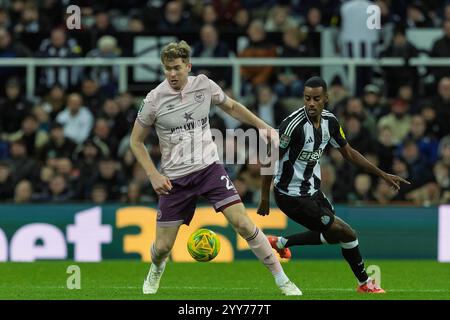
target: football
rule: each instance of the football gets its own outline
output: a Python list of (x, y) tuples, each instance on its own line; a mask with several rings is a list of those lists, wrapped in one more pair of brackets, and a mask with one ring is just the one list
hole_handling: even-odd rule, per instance
[(205, 262), (210, 261), (215, 258), (218, 254), (220, 250), (220, 241), (217, 235), (212, 231), (208, 229), (202, 228), (204, 229), (199, 229), (190, 235), (187, 244), (187, 248), (189, 253), (195, 261)]

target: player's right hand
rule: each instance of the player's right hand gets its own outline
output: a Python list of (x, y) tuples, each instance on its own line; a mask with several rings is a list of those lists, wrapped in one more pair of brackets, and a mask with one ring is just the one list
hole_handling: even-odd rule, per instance
[(153, 188), (158, 195), (167, 195), (172, 188), (172, 185), (169, 178), (158, 173), (154, 175), (149, 177), (151, 183)]
[(269, 215), (270, 211), (270, 202), (267, 200), (261, 199), (263, 200), (260, 200), (257, 210), (257, 214), (258, 214), (262, 216)]

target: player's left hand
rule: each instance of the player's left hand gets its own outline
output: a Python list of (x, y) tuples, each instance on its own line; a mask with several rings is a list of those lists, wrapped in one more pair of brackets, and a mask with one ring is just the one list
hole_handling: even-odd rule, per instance
[(410, 182), (406, 180), (401, 177), (395, 175), (389, 174), (385, 174), (383, 177), (383, 179), (387, 182), (390, 187), (398, 191), (400, 188), (400, 183), (411, 184)]

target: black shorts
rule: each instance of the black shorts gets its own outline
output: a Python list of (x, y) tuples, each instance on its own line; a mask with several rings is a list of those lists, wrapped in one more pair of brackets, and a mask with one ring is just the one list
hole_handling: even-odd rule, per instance
[(280, 192), (275, 189), (274, 191), (275, 195), (275, 199), (278, 206), (289, 218), (311, 230), (321, 232), (327, 231), (334, 221), (335, 213), (333, 207), (320, 190), (312, 196), (308, 197), (300, 197), (289, 196)]

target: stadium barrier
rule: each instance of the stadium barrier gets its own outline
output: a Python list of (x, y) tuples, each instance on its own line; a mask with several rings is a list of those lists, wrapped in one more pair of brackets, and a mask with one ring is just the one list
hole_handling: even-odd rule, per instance
[[(416, 58), (412, 58), (407, 61), (402, 58), (382, 58), (378, 59), (364, 58), (350, 58), (332, 57), (310, 58), (238, 58), (234, 57), (226, 58), (191, 58), (192, 62), (196, 67), (201, 66), (232, 67), (232, 86), (234, 97), (240, 97), (241, 80), (240, 71), (241, 66), (265, 66), (270, 65), (275, 67), (288, 66), (345, 66), (347, 70), (347, 75), (350, 92), (355, 93), (356, 87), (356, 68), (365, 66), (376, 67), (423, 66), (450, 66), (450, 58), (431, 58), (424, 56)], [(33, 99), (35, 94), (36, 68), (48, 66), (69, 66), (73, 67), (92, 66), (118, 66), (119, 70), (118, 88), (121, 93), (128, 90), (128, 75), (127, 68), (133, 66), (160, 66), (160, 62), (159, 58), (140, 57), (136, 58), (131, 57), (129, 58), (116, 58), (112, 59), (92, 58), (73, 58), (69, 59), (55, 58), (4, 58), (0, 59), (0, 67), (4, 66), (11, 67), (22, 67), (26, 68), (26, 90), (28, 98)]]
[[(43, 205), (6, 205), (0, 205), (0, 261), (68, 260), (93, 262), (108, 259), (139, 259), (150, 262), (150, 243), (154, 240), (157, 209), (153, 207), (113, 205), (96, 206), (87, 204)], [(360, 245), (366, 259), (438, 259), (450, 263), (450, 205), (437, 207), (364, 207), (336, 206), (336, 213), (350, 224), (358, 232)], [(235, 233), (222, 214), (216, 212), (210, 207), (199, 207), (189, 227), (182, 226), (171, 256), (172, 260), (178, 262), (193, 261), (187, 252), (186, 245), (188, 237), (193, 231), (201, 227), (206, 227), (218, 233), (221, 243), (221, 250), (214, 262), (228, 262), (238, 259), (250, 259), (254, 258), (245, 241)], [(248, 213), (258, 226), (267, 234), (288, 235), (304, 229), (291, 221), (278, 209), (273, 208), (269, 216), (257, 216), (255, 208), (247, 208)], [(307, 259), (341, 259), (340, 249), (336, 246), (324, 245), (292, 248), (294, 258)]]

